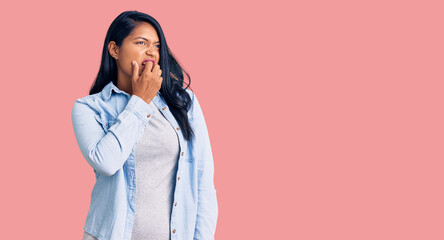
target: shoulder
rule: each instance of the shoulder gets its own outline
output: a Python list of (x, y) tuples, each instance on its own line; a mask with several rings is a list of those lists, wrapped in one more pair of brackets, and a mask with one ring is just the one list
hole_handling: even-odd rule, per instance
[(191, 105), (188, 110), (189, 119), (193, 119), (193, 116), (195, 111), (194, 111), (197, 100), (197, 98), (195, 92), (188, 88), (185, 89), (185, 90), (188, 94), (191, 100)]
[(189, 117), (189, 119), (193, 120), (202, 118), (203, 116), (203, 114), (201, 106), (197, 96), (195, 92), (189, 89), (185, 89), (188, 93), (190, 96), (192, 104), (188, 111)]
[(191, 100), (191, 105), (190, 110), (192, 110), (195, 102), (196, 102), (197, 98), (195, 92), (188, 88), (185, 89), (185, 90), (188, 94)]
[[(93, 94), (84, 96), (75, 100), (73, 106), (73, 111), (75, 111), (77, 109), (81, 109), (88, 108), (92, 110), (97, 113), (101, 111), (101, 107), (103, 104), (103, 102), (101, 96), (101, 92)], [(80, 108), (78, 107), (81, 106)]]
[(187, 88), (185, 90), (189, 95), (192, 100), (193, 100), (194, 94), (194, 93), (191, 89)]
[(87, 95), (83, 97), (76, 99), (75, 102), (85, 103), (91, 101), (92, 101), (96, 98), (99, 97), (100, 93), (101, 92), (90, 95)]

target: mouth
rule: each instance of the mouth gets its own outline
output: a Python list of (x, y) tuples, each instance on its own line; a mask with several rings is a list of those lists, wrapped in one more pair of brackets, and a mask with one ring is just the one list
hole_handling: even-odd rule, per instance
[(147, 59), (143, 61), (141, 65), (142, 65), (142, 68), (144, 68), (147, 62), (150, 61), (154, 64), (152, 65), (155, 65), (155, 61), (151, 59)]

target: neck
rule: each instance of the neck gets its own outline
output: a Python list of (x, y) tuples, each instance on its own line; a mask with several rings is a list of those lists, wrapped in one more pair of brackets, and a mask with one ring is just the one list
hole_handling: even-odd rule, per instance
[(122, 72), (123, 71), (118, 71), (117, 85), (116, 86), (121, 90), (129, 94), (130, 95), (132, 95), (132, 88), (131, 81), (128, 77), (123, 75)]

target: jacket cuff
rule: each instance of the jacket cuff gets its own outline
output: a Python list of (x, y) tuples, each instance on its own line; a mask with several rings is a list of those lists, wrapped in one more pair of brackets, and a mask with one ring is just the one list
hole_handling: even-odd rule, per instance
[(153, 113), (154, 115), (154, 109), (151, 108), (148, 103), (146, 103), (143, 99), (136, 95), (131, 95), (130, 99), (127, 104), (127, 108), (146, 124), (147, 122), (148, 124), (148, 119)]

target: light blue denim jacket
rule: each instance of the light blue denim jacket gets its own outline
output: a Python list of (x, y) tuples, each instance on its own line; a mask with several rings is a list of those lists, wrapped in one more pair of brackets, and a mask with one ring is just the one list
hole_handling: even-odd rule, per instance
[[(155, 113), (144, 100), (135, 95), (130, 95), (118, 88), (111, 82), (105, 86), (101, 92), (77, 99), (73, 105), (72, 114), (72, 123), (76, 139), (82, 154), (88, 163), (94, 170), (96, 181), (91, 194), (91, 202), (85, 223), (84, 230), (100, 240), (130, 240), (134, 221), (136, 185), (134, 150), (135, 146), (141, 138), (146, 125), (150, 123), (150, 115)], [(193, 103), (188, 113), (190, 124), (195, 134), (194, 140), (190, 142), (186, 141), (179, 126), (168, 107), (160, 92), (151, 100), (175, 129), (179, 139), (180, 151), (174, 196), (171, 216), (171, 240), (214, 239), (218, 214), (218, 204), (213, 180), (214, 168), (212, 152), (205, 120), (196, 95), (187, 88)]]

